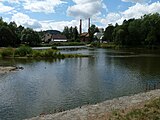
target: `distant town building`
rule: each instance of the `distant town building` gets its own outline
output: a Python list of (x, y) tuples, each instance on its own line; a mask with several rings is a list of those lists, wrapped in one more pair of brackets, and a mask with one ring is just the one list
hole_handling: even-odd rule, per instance
[(49, 30), (45, 31), (45, 34), (43, 38), (42, 37), (42, 41), (46, 43), (59, 42), (67, 42), (67, 39), (65, 35), (62, 35), (60, 31), (54, 30)]
[(102, 40), (102, 39), (104, 35), (104, 29), (102, 28), (98, 28), (99, 32), (96, 32), (94, 35), (94, 37), (98, 39), (98, 40)]
[(80, 34), (80, 38), (81, 42), (89, 42), (90, 38), (89, 37), (89, 33), (88, 32), (84, 32)]

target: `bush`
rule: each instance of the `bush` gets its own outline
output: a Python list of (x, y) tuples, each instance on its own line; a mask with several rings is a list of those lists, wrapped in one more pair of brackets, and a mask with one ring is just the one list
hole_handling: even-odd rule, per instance
[(34, 50), (32, 53), (32, 57), (41, 57), (41, 52), (37, 50)]
[(52, 46), (53, 51), (54, 50), (57, 50), (57, 47), (56, 46)]
[(13, 57), (14, 53), (14, 49), (10, 48), (6, 48), (1, 51), (1, 56), (4, 57)]
[(30, 47), (26, 46), (22, 46), (18, 48), (15, 50), (15, 56), (21, 56), (19, 57), (30, 56), (28, 55), (32, 54), (32, 49)]
[(100, 47), (100, 43), (98, 42), (92, 42), (91, 45), (91, 47)]

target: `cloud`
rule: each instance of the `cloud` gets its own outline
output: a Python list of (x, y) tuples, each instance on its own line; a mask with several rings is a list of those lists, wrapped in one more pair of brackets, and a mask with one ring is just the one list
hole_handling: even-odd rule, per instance
[(150, 0), (123, 0), (121, 1), (126, 2), (139, 3), (143, 3), (150, 2)]
[(25, 3), (23, 4), (24, 8), (24, 9), (29, 10), (33, 12), (39, 12), (50, 13), (54, 13), (55, 12), (55, 8), (59, 5), (65, 3), (66, 3), (66, 2), (59, 0), (53, 0), (55, 1), (51, 0), (24, 0)]
[(67, 12), (68, 15), (71, 16), (78, 18), (87, 18), (91, 17), (95, 14), (99, 13), (102, 9), (106, 9), (106, 6), (104, 5), (102, 0), (74, 0), (72, 1), (76, 4), (72, 6), (70, 6), (68, 7)]
[(38, 12), (49, 13), (53, 13), (55, 12), (55, 8), (59, 5), (65, 3), (67, 3), (61, 0), (2, 0), (2, 2), (8, 2), (10, 4), (18, 4), (22, 6), (23, 6), (24, 9), (27, 10), (34, 12)]
[(122, 23), (125, 19), (127, 20), (132, 18), (136, 18), (136, 19), (141, 17), (142, 16), (146, 14), (155, 13), (157, 12), (160, 13), (160, 3), (159, 1), (151, 4), (143, 4), (137, 3), (133, 6), (129, 7), (127, 10), (115, 13), (109, 13), (106, 17), (106, 18), (101, 19), (101, 23), (102, 23), (105, 25), (113, 23), (111, 24), (119, 23), (117, 24), (122, 24)]
[(42, 27), (40, 23), (36, 20), (35, 19), (31, 19), (28, 15), (21, 13), (17, 13), (13, 15), (11, 21), (15, 21), (17, 25), (23, 25), (25, 27), (34, 28), (32, 29), (37, 29)]
[(78, 25), (79, 23), (79, 21), (75, 20), (71, 20), (73, 21), (57, 21), (59, 22), (55, 21), (40, 21), (41, 25), (42, 25), (42, 29), (45, 30), (51, 29), (52, 30), (58, 30), (63, 31), (64, 27), (66, 26), (70, 27), (73, 26), (73, 27)]
[(0, 3), (0, 13), (4, 13), (9, 12), (13, 10), (14, 10), (14, 8), (9, 6), (5, 6), (4, 4)]

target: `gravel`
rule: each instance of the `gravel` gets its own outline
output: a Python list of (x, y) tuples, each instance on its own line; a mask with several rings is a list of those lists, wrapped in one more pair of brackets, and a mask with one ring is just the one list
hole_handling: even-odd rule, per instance
[(136, 95), (120, 97), (121, 98), (116, 98), (112, 100), (108, 100), (101, 103), (100, 103), (93, 105), (87, 105), (80, 107), (82, 108), (78, 108), (71, 110), (66, 111), (59, 113), (52, 114), (46, 115), (42, 115), (29, 119), (25, 119), (28, 120), (107, 120), (107, 114), (116, 110), (124, 110), (128, 108), (134, 107), (135, 106), (139, 106), (150, 100), (155, 99), (160, 97), (160, 89), (156, 90), (153, 90), (149, 92), (136, 94)]

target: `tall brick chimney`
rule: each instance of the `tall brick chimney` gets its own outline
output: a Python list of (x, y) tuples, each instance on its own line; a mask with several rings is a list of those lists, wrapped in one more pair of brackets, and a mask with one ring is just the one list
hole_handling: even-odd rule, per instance
[(80, 19), (80, 24), (79, 29), (79, 33), (82, 34), (82, 19)]
[(90, 23), (91, 21), (89, 17), (88, 19), (88, 32), (89, 34)]

